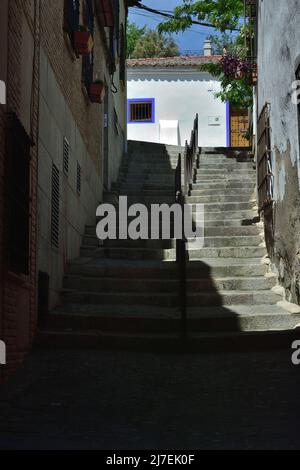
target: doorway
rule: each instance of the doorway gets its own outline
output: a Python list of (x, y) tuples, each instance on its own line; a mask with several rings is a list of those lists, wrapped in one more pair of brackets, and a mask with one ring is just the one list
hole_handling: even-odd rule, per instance
[(247, 138), (247, 134), (249, 127), (248, 110), (236, 109), (230, 109), (230, 147), (239, 148), (248, 148), (250, 145), (249, 139)]

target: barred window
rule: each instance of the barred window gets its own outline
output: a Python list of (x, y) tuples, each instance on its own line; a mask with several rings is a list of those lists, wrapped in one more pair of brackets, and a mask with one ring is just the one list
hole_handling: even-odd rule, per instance
[(128, 123), (155, 123), (154, 104), (154, 99), (136, 99), (134, 100), (128, 100)]

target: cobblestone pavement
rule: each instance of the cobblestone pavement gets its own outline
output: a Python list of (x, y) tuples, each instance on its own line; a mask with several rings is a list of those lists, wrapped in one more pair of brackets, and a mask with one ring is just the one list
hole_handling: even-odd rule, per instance
[(164, 354), (148, 353), (58, 350), (34, 352), (27, 360), (23, 368), (0, 392), (0, 449), (106, 449), (110, 450), (139, 449), (300, 449), (300, 367), (291, 366), (290, 351), (228, 354)]

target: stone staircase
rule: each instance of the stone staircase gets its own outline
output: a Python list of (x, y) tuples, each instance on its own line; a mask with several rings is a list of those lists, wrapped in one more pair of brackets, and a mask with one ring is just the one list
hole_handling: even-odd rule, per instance
[[(199, 159), (194, 169), (194, 183), (187, 203), (205, 203), (205, 247), (198, 248), (193, 240), (187, 242), (187, 282), (188, 328), (191, 335), (199, 341), (205, 338), (243, 336), (257, 332), (271, 332), (294, 329), (299, 323), (299, 309), (285, 302), (277, 285), (277, 277), (270, 272), (263, 234), (263, 228), (257, 217), (255, 182), (256, 174), (251, 158), (237, 155), (226, 156), (217, 149), (202, 149)], [(114, 345), (116, 340), (143, 343), (148, 340), (158, 339), (164, 343), (170, 338), (176, 340), (180, 329), (179, 269), (176, 261), (176, 240), (108, 240), (102, 244), (96, 239), (96, 225), (86, 227), (80, 258), (69, 264), (65, 276), (62, 294), (62, 303), (50, 316), (46, 329), (39, 333), (39, 342), (78, 345)], [(174, 203), (174, 175), (179, 151), (183, 153), (183, 148), (130, 141), (128, 154), (122, 165), (116, 189), (120, 195), (128, 195), (128, 204)]]

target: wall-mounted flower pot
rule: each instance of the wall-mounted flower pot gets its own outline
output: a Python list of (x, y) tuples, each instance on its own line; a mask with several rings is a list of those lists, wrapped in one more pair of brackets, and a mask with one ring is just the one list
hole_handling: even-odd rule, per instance
[(252, 85), (255, 86), (257, 85), (258, 79), (258, 75), (257, 68), (253, 68), (252, 73)]
[(88, 55), (91, 51), (93, 47), (93, 41), (92, 34), (88, 31), (75, 31), (74, 34), (74, 44), (75, 50), (78, 55)]
[(105, 95), (105, 87), (103, 82), (101, 81), (95, 81), (97, 82), (93, 82), (90, 86), (89, 92), (90, 100), (94, 103), (102, 103), (104, 99)]

